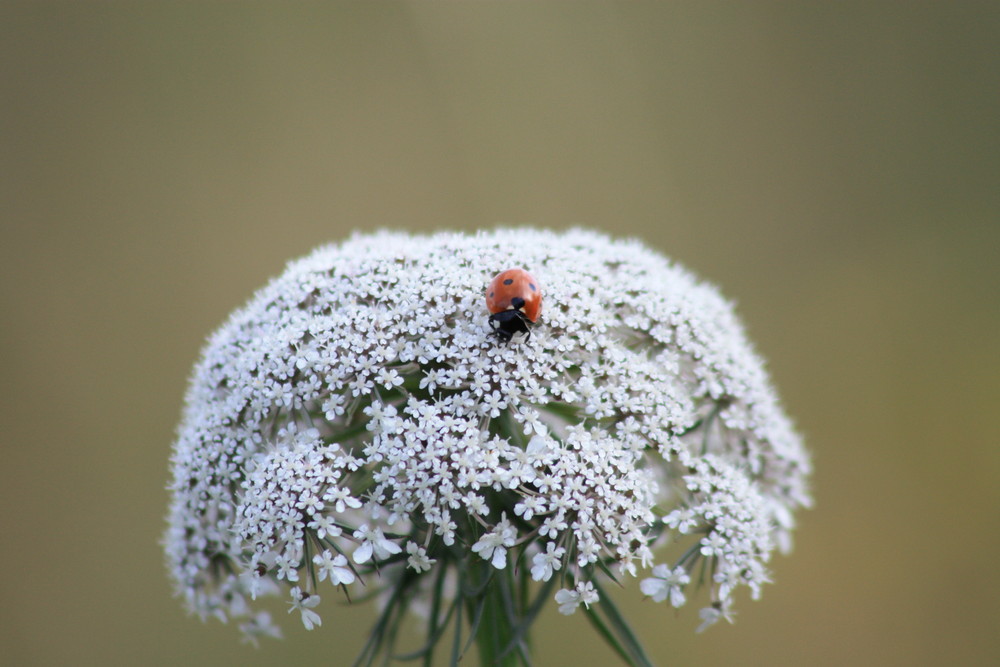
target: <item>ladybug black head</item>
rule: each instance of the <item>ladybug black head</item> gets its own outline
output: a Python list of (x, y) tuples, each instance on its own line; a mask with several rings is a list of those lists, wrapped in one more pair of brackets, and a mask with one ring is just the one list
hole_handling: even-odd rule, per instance
[(509, 343), (516, 332), (525, 334), (525, 342), (531, 337), (530, 321), (526, 317), (520, 310), (510, 309), (492, 315), (489, 319), (490, 326), (502, 341)]

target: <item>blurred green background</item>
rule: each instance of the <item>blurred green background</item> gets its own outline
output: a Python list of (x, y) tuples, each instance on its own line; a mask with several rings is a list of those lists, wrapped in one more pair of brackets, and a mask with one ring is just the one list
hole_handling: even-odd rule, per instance
[[(189, 372), (207, 335), (287, 262), (320, 244), (374, 228), (475, 230), (501, 224), (591, 227), (642, 239), (718, 285), (735, 302), (787, 405), (815, 455), (815, 510), (801, 514), (795, 553), (772, 561), (775, 580), (758, 603), (740, 599), (736, 624), (696, 635), (697, 605), (676, 611), (640, 600), (636, 583), (621, 597), (658, 664), (869, 665), (998, 664), (1000, 516), (1000, 306), (1000, 84), (1000, 3), (867, 2), (441, 4), (4, 3), (0, 9), (0, 310), (0, 417), (3, 425), (0, 662), (13, 665), (344, 664), (358, 652), (373, 608), (326, 609), (323, 628), (308, 634), (291, 618), (286, 639), (255, 650), (239, 643), (235, 628), (186, 617), (168, 582), (158, 542), (164, 526), (169, 451)], [(538, 665), (617, 664), (580, 615), (563, 618), (551, 606), (536, 633)]]

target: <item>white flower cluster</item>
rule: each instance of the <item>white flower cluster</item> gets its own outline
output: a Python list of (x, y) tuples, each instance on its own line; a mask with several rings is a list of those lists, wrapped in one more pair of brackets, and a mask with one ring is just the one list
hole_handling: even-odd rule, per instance
[[(172, 461), (174, 476), (166, 552), (178, 590), (201, 616), (251, 617), (250, 600), (285, 587), (307, 628), (320, 624), (318, 585), (369, 587), (406, 570), (418, 576), (462, 558), (483, 559), (496, 568), (528, 568), (536, 582), (558, 577), (566, 586), (555, 595), (564, 614), (599, 600), (591, 581), (611, 564), (625, 575), (654, 565), (653, 543), (690, 538), (694, 546), (672, 566), (656, 565), (641, 589), (653, 598), (681, 606), (696, 562), (709, 563), (711, 606), (701, 615), (710, 621), (727, 615), (733, 587), (743, 584), (758, 594), (773, 544), (788, 547), (794, 509), (808, 504), (809, 458), (785, 416), (729, 305), (711, 288), (642, 246), (579, 230), (563, 234), (519, 229), (478, 234), (421, 236), (387, 233), (359, 236), (293, 263), (211, 338), (193, 375)], [(493, 274), (522, 265), (539, 280), (544, 296), (541, 317), (530, 340), (503, 344), (489, 328), (482, 292)], [(251, 638), (276, 634), (266, 614), (242, 625)]]

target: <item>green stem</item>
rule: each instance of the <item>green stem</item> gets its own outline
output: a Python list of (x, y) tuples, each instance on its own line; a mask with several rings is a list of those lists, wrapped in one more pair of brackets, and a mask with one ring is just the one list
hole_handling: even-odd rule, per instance
[(484, 592), (486, 599), (482, 617), (476, 638), (476, 643), (479, 650), (480, 665), (484, 667), (515, 666), (515, 655), (508, 653), (501, 662), (500, 656), (509, 642), (511, 637), (510, 627), (503, 609), (503, 602), (499, 593), (498, 579), (494, 579)]
[[(506, 572), (494, 571), (489, 563), (484, 562), (472, 570), (483, 577), (490, 577), (489, 581), (480, 593), (482, 606), (482, 614), (475, 632), (475, 642), (478, 649), (480, 666), (485, 667), (516, 667), (527, 663), (525, 655), (517, 647), (510, 651), (512, 642), (524, 642), (523, 629), (517, 627), (519, 620), (512, 612), (511, 597), (515, 592), (511, 586), (511, 579)], [(470, 613), (478, 605), (474, 604), (470, 606)]]

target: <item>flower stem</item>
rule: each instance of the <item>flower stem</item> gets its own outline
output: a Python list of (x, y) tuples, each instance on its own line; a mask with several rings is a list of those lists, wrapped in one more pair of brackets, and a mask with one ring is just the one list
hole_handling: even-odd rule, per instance
[(518, 606), (514, 599), (514, 588), (511, 584), (513, 578), (506, 572), (495, 570), (486, 562), (475, 569), (479, 574), (490, 579), (469, 608), (472, 615), (481, 604), (482, 609), (478, 627), (473, 629), (478, 650), (480, 664), (484, 667), (513, 667), (530, 664), (527, 651), (527, 639), (525, 629), (518, 627), (521, 621)]

